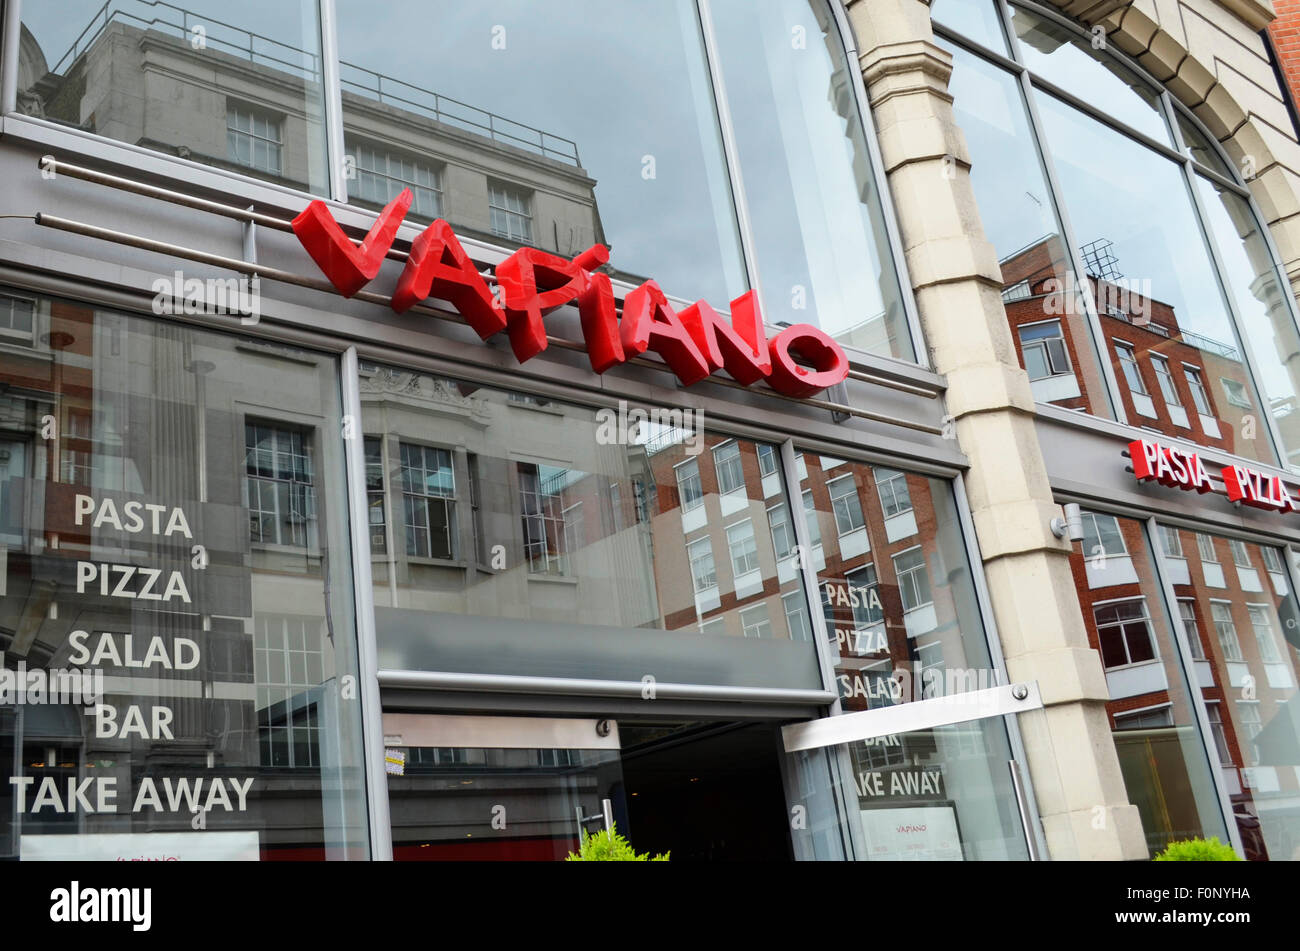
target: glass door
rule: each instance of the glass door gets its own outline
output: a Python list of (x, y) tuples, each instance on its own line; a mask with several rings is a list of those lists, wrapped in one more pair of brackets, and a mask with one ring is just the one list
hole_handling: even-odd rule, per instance
[(423, 861), (560, 861), (579, 848), (581, 832), (595, 832), (615, 824), (621, 833), (628, 834), (618, 726), (614, 720), (396, 714), (384, 714), (385, 754), (395, 860)]

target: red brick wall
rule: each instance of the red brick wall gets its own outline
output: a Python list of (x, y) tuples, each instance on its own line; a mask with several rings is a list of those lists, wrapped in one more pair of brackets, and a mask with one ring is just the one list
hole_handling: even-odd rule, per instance
[(1300, 0), (1273, 0), (1273, 5), (1278, 17), (1268, 27), (1269, 34), (1276, 51), (1280, 65), (1293, 101), (1300, 102)]

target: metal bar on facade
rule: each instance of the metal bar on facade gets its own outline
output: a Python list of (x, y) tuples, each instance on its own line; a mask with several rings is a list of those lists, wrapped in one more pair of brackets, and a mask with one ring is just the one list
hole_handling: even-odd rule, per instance
[[(147, 238), (43, 213), (36, 213), (36, 224), (68, 232), (167, 255), (185, 258), (217, 267), (333, 294), (334, 286), (324, 279), (308, 278), (282, 270)], [(772, 390), (757, 390), (739, 383), (714, 376), (708, 381), (715, 385), (743, 390), (767, 397), (848, 414), (860, 418), (936, 435), (943, 434), (940, 427), (825, 400), (787, 396)], [(461, 324), (460, 316), (417, 304), (408, 312)], [(548, 335), (548, 345), (577, 352), (586, 352), (585, 346), (577, 342)], [(391, 297), (359, 290), (351, 299), (383, 305), (391, 305)], [(674, 372), (666, 364), (644, 358), (633, 358), (626, 363), (663, 372)]]

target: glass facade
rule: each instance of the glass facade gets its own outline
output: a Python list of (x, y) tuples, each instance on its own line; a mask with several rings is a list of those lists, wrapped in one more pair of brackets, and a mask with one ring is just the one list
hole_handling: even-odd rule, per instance
[[(970, 149), (973, 181), (986, 233), (1000, 254), (1006, 311), (1037, 401), (1127, 422), (1267, 464), (1291, 468), (1300, 440), (1292, 422), (1297, 389), (1292, 356), (1300, 345), (1293, 299), (1241, 182), (1190, 113), (1103, 43), (1041, 11), (992, 1), (935, 4), (936, 41), (953, 55), (953, 104)], [(1042, 340), (1059, 340), (1054, 352)]]
[(366, 437), (377, 446), (374, 497), (389, 509), (404, 505), (405, 518), (382, 517), (386, 538), (370, 547), (381, 668), (639, 681), (806, 688), (821, 686), (817, 655), (802, 614), (807, 605), (800, 574), (790, 557), (789, 508), (780, 473), (760, 474), (759, 443), (701, 432), (690, 417), (621, 419), (616, 412), (555, 400), (540, 406), (514, 399), (508, 392), (391, 367), (365, 365), (359, 381)]
[(1228, 841), (1230, 820), (1247, 860), (1292, 859), (1300, 839), (1300, 820), (1292, 807), (1300, 764), (1296, 751), (1297, 726), (1288, 707), (1297, 685), (1296, 600), (1282, 550), (1248, 541), (1158, 524), (1159, 558), (1154, 554), (1144, 521), (1102, 512), (1084, 512), (1085, 537), (1071, 560), (1089, 639), (1100, 655), (1111, 697), (1107, 707), (1130, 801), (1138, 807), (1149, 849), (1153, 855), (1175, 840), (1215, 836)]
[[(766, 0), (762, 3), (712, 2), (706, 14), (688, 0), (639, 9), (575, 1), (560, 19), (524, 0), (467, 6), (453, 3), (337, 4), (344, 129), (347, 141), (398, 143), (417, 168), (423, 163), (441, 182), (439, 213), (461, 234), (572, 257), (598, 241), (610, 247), (613, 276), (635, 283), (654, 277), (669, 295), (723, 306), (750, 288), (758, 288), (767, 324), (813, 323), (857, 350), (905, 360), (916, 358), (843, 42), (825, 0)], [(434, 21), (447, 42), (436, 58), (428, 56), (425, 38), (402, 25), (422, 20)], [(357, 162), (362, 188), (347, 184), (350, 201), (374, 205), (373, 173)]]
[(33, 337), (0, 353), (0, 456), (0, 614), (0, 858), (134, 858), (294, 860), (369, 857), (363, 760), (337, 363), (327, 356), (38, 296), (29, 298)]
[[(398, 858), (563, 858), (596, 823), (616, 820), (653, 851), (688, 828), (687, 858), (1028, 859), (1037, 841), (1016, 717), (987, 716), (786, 754), (780, 727), (816, 714), (871, 715), (1006, 685), (960, 486), (958, 452), (915, 444), (800, 429), (826, 405), (774, 411), (702, 396), (722, 420), (667, 406), (672, 390), (644, 389), (639, 420), (611, 405), (643, 383), (634, 365), (604, 393), (553, 352), (514, 381), (489, 352), (473, 366), (420, 341), (418, 358), (351, 325), (367, 301), (278, 300), (271, 330), (155, 319), (10, 288), (0, 299), (0, 770), (0, 859), (168, 850), (186, 858), (376, 858), (374, 796), (386, 803)], [(115, 0), (52, 11), (30, 0), (19, 9), (17, 108), (36, 127), (113, 141), (117, 159), (262, 194), (346, 200), (363, 219), (409, 189), (411, 222), (448, 221), (481, 267), (522, 246), (572, 258), (598, 242), (612, 249), (609, 277), (719, 307), (754, 289), (769, 328), (812, 322), (854, 351), (859, 369), (853, 392), (938, 392), (928, 378), (857, 60), (830, 0), (675, 0), (646, 10), (571, 0), (562, 18), (520, 0), (475, 4), (305, 2), (278, 9)], [(1036, 400), (1283, 468), (1296, 462), (1296, 304), (1249, 193), (1203, 126), (1146, 74), (1034, 5), (932, 0), (938, 43), (952, 55), (954, 112), (969, 147), (982, 227), (997, 251), (1010, 336)], [(1231, 837), (1248, 859), (1291, 858), (1298, 845), (1293, 555), (1193, 516), (1149, 523), (1132, 507), (1083, 513), (1083, 540), (1070, 557), (1084, 625), (1107, 683), (1113, 748), (1150, 852), (1192, 835)], [(663, 817), (715, 816), (734, 791), (671, 763), (674, 746), (733, 767), (758, 792), (730, 814), (745, 836)], [(568, 719), (566, 735), (478, 733), (473, 711)], [(574, 724), (600, 704), (652, 699), (661, 684), (683, 709)], [(446, 734), (388, 729), (390, 714), (436, 708)], [(382, 749), (357, 700), (362, 684), (384, 685)], [(43, 676), (47, 696), (17, 695), (18, 670)], [(497, 803), (541, 818), (498, 827)], [(90, 704), (54, 693), (58, 683), (95, 690)], [(372, 637), (382, 675), (362, 669)]]
[(65, 4), (25, 3), (21, 12), (17, 101), (19, 112), (157, 152), (320, 195), (329, 194), (329, 184), (320, 17), (315, 2), (272, 5), (244, 0), (183, 0), (182, 4), (138, 0), (80, 1)]
[[(874, 710), (918, 701), (947, 699), (1007, 682), (990, 654), (952, 488), (944, 481), (902, 471), (805, 453), (799, 475), (811, 502), (809, 517), (821, 526), (808, 558), (816, 574), (842, 709), (847, 712)], [(1000, 718), (987, 718), (925, 730), (882, 736), (834, 747), (828, 756), (843, 772), (834, 786), (842, 796), (858, 857), (879, 860), (967, 860), (1027, 858), (1028, 851), (1007, 763), (1014, 758), (1006, 725)], [(810, 839), (806, 846), (818, 857), (830, 857)], [(907, 826), (925, 830), (924, 834), (903, 833)]]

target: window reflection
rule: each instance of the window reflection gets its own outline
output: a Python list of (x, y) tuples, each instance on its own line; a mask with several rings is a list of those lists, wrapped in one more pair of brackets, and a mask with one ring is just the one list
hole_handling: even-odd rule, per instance
[(843, 43), (826, 0), (715, 0), (710, 6), (754, 239), (766, 318), (769, 324), (815, 323), (843, 343), (876, 354), (908, 360), (915, 358), (889, 245), (860, 115)]
[(328, 190), (319, 18), (316, 3), (267, 4), (246, 0), (184, 0), (179, 4), (141, 0), (75, 0), (64, 4), (28, 3), (23, 5), (19, 63), (18, 111), (153, 150), (322, 195)]
[(936, 24), (942, 24), (960, 35), (971, 38), (991, 50), (1007, 56), (1006, 42), (995, 5), (1002, 0), (931, 0), (931, 17)]
[(821, 688), (778, 457), (765, 446), (701, 432), (691, 411), (595, 409), (552, 400), (528, 400), (477, 385), (389, 367), (365, 366), (360, 378), (372, 511), (403, 511), (403, 518), (384, 521), (385, 544), (371, 546), (379, 646), (386, 666), (406, 669), (621, 680)]
[[(1300, 857), (1300, 824), (1291, 805), (1300, 789), (1300, 728), (1293, 711), (1300, 657), (1295, 596), (1279, 550), (1249, 542), (1199, 533), (1196, 545), (1182, 544), (1183, 558), (1166, 560), (1189, 640), (1198, 639), (1192, 650), (1199, 687), (1206, 706), (1213, 742), (1211, 746), (1248, 859), (1291, 859)], [(1184, 530), (1168, 528), (1169, 532), (1188, 537)]]
[[(351, 586), (343, 490), (340, 402), (335, 362), (318, 354), (225, 336), (42, 297), (21, 297), (33, 332), (24, 344), (7, 343), (0, 364), (0, 748), (23, 750), (21, 759), (0, 755), (0, 855), (28, 859), (81, 856), (256, 860), (367, 857), (359, 709), (338, 702), (343, 679), (357, 677), (351, 598), (337, 596)], [(83, 703), (70, 698), (14, 702), (12, 675), (22, 665), (37, 671), (81, 671), (102, 676), (103, 696)], [(101, 787), (115, 790), (116, 810), (65, 801), (66, 778), (84, 784), (94, 805)], [(200, 827), (185, 799), (209, 808)]]
[[(427, 168), (425, 189), (438, 188), (440, 214), (462, 235), (572, 256), (599, 242), (609, 245), (618, 275), (635, 283), (653, 277), (669, 294), (725, 304), (748, 287), (695, 4), (682, 0), (650, 7), (566, 0), (563, 16), (527, 0), (499, 0), (488, 5), (421, 1), (377, 5), (346, 2), (337, 5), (345, 136), (351, 141), (382, 142), (412, 162), (407, 177)], [(381, 193), (361, 161), (348, 185), (350, 200), (373, 205)], [(426, 31), (412, 27), (423, 23), (445, 40), (431, 57)]]
[[(1070, 558), (1089, 642), (1099, 653), (1111, 699), (1106, 708), (1113, 724), (1115, 745), (1129, 800), (1138, 808), (1149, 850), (1153, 856), (1173, 840), (1215, 835), (1226, 841), (1226, 832), (1196, 722), (1192, 700), (1144, 529), (1140, 522), (1106, 513), (1083, 511), (1084, 538)], [(1187, 553), (1196, 547), (1189, 536), (1185, 544), (1177, 529), (1160, 532), (1166, 569), (1187, 580)], [(1199, 638), (1198, 617), (1210, 621), (1204, 606), (1189, 600), (1179, 603), (1179, 622), (1190, 640)]]
[[(1116, 378), (1121, 381), (1120, 396), (1131, 422), (1214, 446), (1262, 462), (1275, 463), (1270, 436), (1255, 404), (1253, 382), (1180, 168), (1170, 161), (1049, 95), (1037, 95), (1051, 152), (1097, 305), (1102, 332), (1111, 346)], [(1174, 387), (1177, 403), (1161, 398), (1162, 384)], [(1161, 380), (1156, 373), (1171, 366), (1184, 370)], [(1191, 418), (1184, 407), (1197, 405), (1197, 418)]]
[(1074, 30), (1059, 25), (1042, 16), (1012, 5), (1012, 28), (1018, 40), (1017, 47), (1023, 61), (1032, 71), (1061, 88), (1082, 98), (1105, 114), (1165, 144), (1171, 144), (1169, 132), (1160, 112), (1158, 91), (1151, 87), (1104, 49), (1097, 49)]
[(1003, 283), (1003, 302), (1036, 400), (1110, 416), (1110, 404), (1087, 321), (1087, 311), (1062, 232), (1018, 84), (1010, 74), (947, 42), (939, 42), (954, 55), (954, 68), (950, 84), (956, 116), (966, 138), (972, 159), (971, 176), (986, 234), (998, 253)]
[[(1242, 335), (1249, 345), (1270, 412), (1276, 423), (1288, 466), (1300, 470), (1300, 374), (1300, 366), (1294, 356), (1300, 351), (1300, 333), (1297, 329), (1289, 283), (1278, 272), (1257, 220), (1245, 199), (1199, 175), (1195, 184), (1224, 269), (1226, 283), (1242, 322)], [(1218, 380), (1225, 402), (1248, 413), (1252, 406), (1250, 392), (1242, 379), (1223, 373)]]

